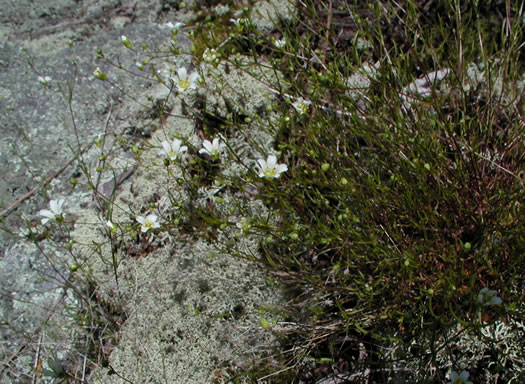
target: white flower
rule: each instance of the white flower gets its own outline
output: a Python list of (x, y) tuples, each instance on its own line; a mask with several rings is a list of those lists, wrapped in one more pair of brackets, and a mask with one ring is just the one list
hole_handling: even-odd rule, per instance
[(241, 19), (236, 19), (230, 18), (229, 21), (238, 27), (241, 25)]
[(50, 210), (44, 209), (39, 211), (39, 215), (45, 217), (41, 219), (41, 224), (46, 224), (50, 220), (57, 220), (63, 218), (63, 207), (65, 200), (63, 199), (56, 200), (50, 200), (49, 203)]
[(286, 45), (286, 39), (284, 38), (277, 40), (274, 41), (274, 46), (279, 49), (281, 49), (285, 47)]
[(185, 67), (181, 67), (177, 70), (177, 74), (175, 79), (175, 83), (178, 89), (178, 91), (183, 93), (197, 88), (197, 81), (199, 77), (197, 72), (191, 73), (188, 77), (187, 71)]
[(43, 76), (38, 76), (38, 81), (44, 86), (50, 85), (48, 83), (52, 81), (52, 78), (48, 76), (42, 77)]
[(310, 105), (311, 105), (311, 101), (303, 99), (304, 98), (298, 98), (297, 101), (292, 104), (292, 105), (300, 115), (307, 113)]
[(165, 24), (162, 26), (170, 29), (177, 30), (178, 30), (184, 26), (185, 26), (185, 23), (179, 22), (178, 22), (175, 24), (169, 22)]
[(174, 161), (185, 152), (188, 150), (187, 146), (182, 146), (182, 141), (178, 139), (174, 139), (171, 143), (167, 141), (161, 142), (163, 149), (159, 151), (159, 155), (163, 155), (170, 160)]
[(220, 154), (222, 150), (226, 145), (224, 143), (220, 142), (219, 138), (215, 138), (212, 143), (211, 141), (205, 140), (203, 142), (203, 148), (199, 149), (199, 153), (203, 154), (207, 154), (212, 157), (218, 157)]
[(202, 57), (205, 62), (212, 63), (212, 64), (216, 62), (218, 60), (217, 51), (214, 49), (205, 48), (207, 49), (203, 52)]
[(280, 174), (284, 172), (288, 169), (286, 164), (277, 164), (277, 160), (275, 156), (269, 155), (266, 161), (262, 159), (257, 160), (260, 168), (258, 177), (275, 178), (279, 178)]
[(141, 224), (141, 232), (147, 232), (151, 229), (159, 228), (160, 226), (157, 215), (153, 214), (150, 214), (145, 217), (141, 216), (136, 216), (136, 221)]
[(450, 380), (449, 384), (473, 384), (471, 383), (473, 382), (469, 381), (468, 382), (469, 372), (464, 370), (459, 374), (455, 371), (451, 372), (449, 376)]
[(481, 289), (479, 293), (477, 298), (479, 303), (480, 303), (485, 306), (492, 305), (498, 305), (502, 303), (502, 299), (495, 295), (498, 293), (494, 290), (490, 290), (486, 287), (482, 289)]

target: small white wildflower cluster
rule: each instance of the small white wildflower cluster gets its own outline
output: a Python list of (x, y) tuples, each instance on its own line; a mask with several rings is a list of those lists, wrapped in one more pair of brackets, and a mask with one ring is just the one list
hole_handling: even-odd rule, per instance
[[(172, 142), (166, 141), (161, 142), (162, 149), (159, 151), (159, 155), (163, 156), (167, 159), (173, 161), (181, 158), (184, 153), (188, 151), (188, 147), (183, 145), (182, 141), (179, 139), (174, 139)], [(204, 140), (202, 144), (203, 147), (199, 150), (199, 153), (207, 155), (214, 159), (220, 158), (219, 157), (226, 145), (221, 142), (219, 138), (215, 138), (211, 143), (209, 140)]]
[[(258, 166), (258, 176), (262, 178), (272, 179), (279, 178), (282, 173), (288, 170), (287, 164), (277, 163), (277, 158), (273, 155), (269, 155), (266, 160), (262, 159), (257, 160)], [(188, 147), (184, 145), (180, 139), (174, 139), (172, 142), (165, 140), (161, 142), (162, 149), (159, 151), (159, 155), (170, 161), (181, 160), (184, 153), (188, 151)], [(199, 154), (210, 156), (212, 159), (217, 160), (223, 151), (227, 146), (219, 138), (215, 138), (211, 141), (203, 139), (202, 146), (199, 150)], [(154, 214), (150, 214), (146, 216), (137, 216), (136, 221), (140, 224), (142, 234), (160, 227), (159, 218)], [(245, 221), (237, 224), (237, 227), (241, 229), (241, 233), (247, 232), (250, 226), (249, 222)], [(107, 225), (111, 232), (116, 232), (116, 226), (108, 220)]]
[[(277, 163), (277, 159), (275, 155), (270, 155), (265, 159), (257, 159), (258, 167), (258, 176), (262, 178), (272, 179), (279, 178), (282, 173), (286, 172), (288, 168), (286, 164)], [(162, 148), (159, 152), (159, 154), (169, 160), (174, 161), (181, 158), (184, 153), (188, 151), (188, 147), (183, 145), (182, 141), (178, 139), (174, 139), (172, 142), (166, 141), (161, 141)], [(207, 155), (216, 160), (218, 159), (226, 146), (219, 138), (214, 138), (213, 141), (203, 140), (202, 147), (199, 151), (199, 154)]]

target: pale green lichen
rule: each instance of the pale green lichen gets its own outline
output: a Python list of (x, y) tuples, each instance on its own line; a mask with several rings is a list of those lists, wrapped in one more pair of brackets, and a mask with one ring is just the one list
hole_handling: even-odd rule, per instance
[(274, 29), (279, 20), (290, 20), (295, 13), (293, 3), (286, 0), (284, 1), (268, 0), (270, 1), (261, 1), (257, 2), (252, 11), (251, 16), (251, 21), (256, 28), (261, 32), (266, 33)]

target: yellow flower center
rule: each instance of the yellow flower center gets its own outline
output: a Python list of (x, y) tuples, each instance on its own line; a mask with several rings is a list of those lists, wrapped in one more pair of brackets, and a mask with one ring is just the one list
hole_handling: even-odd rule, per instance
[(274, 177), (276, 174), (277, 173), (275, 168), (267, 168), (264, 172), (265, 176), (268, 177)]
[(179, 82), (179, 87), (182, 89), (186, 90), (190, 85), (190, 81), (187, 79), (180, 79)]

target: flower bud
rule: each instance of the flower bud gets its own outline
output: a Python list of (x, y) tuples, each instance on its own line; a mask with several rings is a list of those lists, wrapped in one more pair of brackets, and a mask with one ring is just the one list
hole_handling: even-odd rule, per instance
[(93, 73), (96, 78), (102, 81), (103, 81), (107, 80), (107, 76), (98, 66)]
[(123, 44), (126, 48), (131, 49), (132, 45), (130, 41), (128, 40), (126, 36), (122, 35), (121, 38), (121, 40)]

